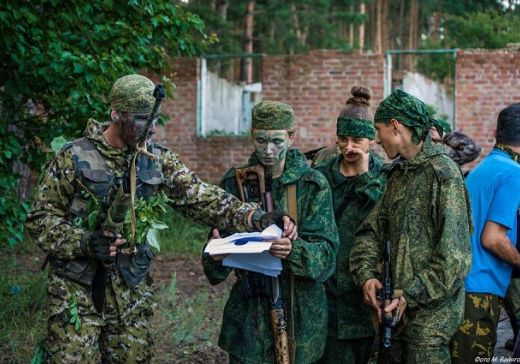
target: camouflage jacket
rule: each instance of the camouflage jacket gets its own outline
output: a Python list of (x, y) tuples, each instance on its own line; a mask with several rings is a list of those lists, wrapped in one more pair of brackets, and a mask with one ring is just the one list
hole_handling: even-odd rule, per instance
[(386, 191), (355, 234), (355, 242), (350, 255), (350, 269), (356, 283), (360, 286), (368, 279), (378, 277), (377, 266), (381, 259), (383, 242), (388, 239), (391, 243), (391, 262), (395, 289), (403, 289), (408, 305), (402, 331), (403, 338), (410, 343), (436, 345), (447, 344), (461, 323), (464, 309), (464, 279), (468, 272), (471, 261), (471, 212), (467, 193), (460, 169), (445, 153), (443, 146), (434, 144), (428, 137), (421, 150), (413, 159), (394, 162), (387, 176)]
[[(294, 315), (295, 337), (297, 343), (296, 356), (296, 363), (309, 363), (317, 361), (323, 353), (327, 334), (327, 304), (323, 282), (334, 272), (336, 251), (338, 246), (338, 237), (333, 215), (330, 189), (326, 180), (320, 173), (307, 167), (304, 155), (294, 148), (287, 153), (285, 168), (283, 173), (279, 178), (273, 179), (272, 192), (275, 208), (284, 210), (287, 185), (296, 184), (298, 211), (298, 238), (293, 243), (293, 250), (287, 259), (283, 260), (282, 286), (287, 308), (290, 307), (290, 271), (294, 273)], [(234, 356), (247, 363), (274, 363), (273, 336), (269, 318), (270, 304), (266, 298), (245, 298), (241, 283), (237, 281), (232, 289), (224, 311), (219, 343), (222, 348)], [(218, 284), (226, 279), (231, 270), (207, 256), (203, 256), (204, 271), (212, 284)], [(224, 175), (221, 184), (224, 189), (237, 196), (239, 195), (233, 168)], [(258, 161), (253, 153), (248, 164), (256, 165)]]
[(354, 339), (373, 336), (374, 332), (371, 322), (369, 307), (363, 303), (363, 294), (360, 288), (355, 285), (349, 270), (349, 258), (354, 239), (354, 233), (373, 207), (383, 192), (385, 177), (382, 167), (382, 163), (378, 157), (371, 153), (368, 172), (358, 176), (346, 177), (340, 173), (340, 167), (343, 157), (339, 155), (332, 159), (327, 160), (315, 168), (325, 175), (332, 188), (334, 211), (340, 239), (340, 244), (337, 256), (336, 270), (332, 277), (325, 283), (329, 308), (329, 336), (333, 336), (339, 339)]
[[(80, 248), (80, 242), (83, 236), (87, 232), (83, 226), (70, 220), (68, 212), (75, 192), (81, 188), (81, 182), (75, 174), (74, 162), (70, 148), (64, 147), (54, 158), (42, 179), (27, 220), (27, 227), (35, 237), (41, 249), (53, 258), (68, 260), (84, 256)], [(162, 151), (159, 162), (161, 166), (163, 177), (159, 190), (164, 192), (170, 200), (170, 204), (186, 216), (196, 221), (210, 225), (216, 225), (223, 229), (233, 229), (244, 231), (250, 229), (246, 218), (254, 206), (242, 203), (237, 199), (215, 186), (207, 184), (180, 162), (178, 156), (167, 149), (156, 144)], [(108, 126), (90, 119), (84, 135), (95, 145), (97, 150), (105, 159), (107, 166), (115, 176), (122, 176), (128, 168), (130, 161), (127, 151), (110, 146), (104, 137), (103, 130)]]

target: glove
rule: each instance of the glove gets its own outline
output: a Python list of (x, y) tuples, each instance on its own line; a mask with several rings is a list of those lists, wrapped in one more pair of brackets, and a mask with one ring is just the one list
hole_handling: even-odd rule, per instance
[(111, 263), (115, 261), (115, 257), (110, 256), (110, 246), (114, 238), (112, 237), (107, 237), (103, 235), (103, 231), (99, 230), (92, 234), (88, 234), (82, 239), (81, 246), (81, 250), (88, 256), (95, 259), (105, 263)]
[[(261, 210), (255, 210), (251, 218), (253, 227), (258, 231), (261, 231), (273, 224), (275, 224), (283, 230), (284, 228), (283, 217), (286, 216), (291, 217), (284, 212), (278, 211), (273, 211), (266, 213)], [(294, 223), (294, 220), (291, 219)]]

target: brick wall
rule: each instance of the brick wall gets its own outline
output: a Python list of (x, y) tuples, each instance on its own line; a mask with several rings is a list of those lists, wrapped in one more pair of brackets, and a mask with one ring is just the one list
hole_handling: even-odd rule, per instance
[[(383, 97), (384, 61), (382, 55), (353, 53), (334, 51), (313, 51), (306, 55), (284, 56), (265, 56), (262, 61), (262, 73), (263, 99), (279, 100), (291, 104), (295, 111), (297, 126), (297, 133), (294, 146), (305, 152), (321, 146), (334, 144), (335, 138), (335, 120), (350, 94), (353, 85), (363, 85), (371, 90), (373, 111)], [(472, 50), (458, 52), (456, 70), (456, 127), (476, 140), (483, 148), (483, 157), (489, 152), (494, 142), (493, 134), (498, 113), (502, 108), (514, 102), (520, 102), (520, 53), (516, 50)], [(244, 164), (252, 151), (251, 140), (247, 137), (226, 137), (196, 138), (197, 81), (199, 62), (195, 59), (180, 59), (174, 65), (175, 74), (173, 78), (177, 86), (174, 100), (168, 100), (162, 109), (173, 120), (157, 134), (158, 140), (173, 149), (189, 167), (196, 171), (205, 179), (216, 182), (229, 167)]]
[[(510, 104), (520, 101), (520, 52), (516, 50), (496, 50), (492, 51), (482, 50), (472, 50), (457, 52), (456, 77), (456, 127), (476, 140), (484, 148), (480, 158), (488, 154), (495, 142), (494, 135), (498, 114), (502, 109)], [(476, 161), (469, 166), (474, 167)]]
[[(373, 97), (373, 110), (383, 96), (384, 61), (382, 56), (331, 51), (314, 51), (307, 55), (287, 56), (272, 56), (264, 57), (262, 63), (262, 96), (264, 100), (268, 99), (287, 102), (294, 108), (298, 130), (295, 140), (294, 146), (306, 151), (334, 143), (336, 118), (349, 96), (352, 86), (363, 85), (371, 90)], [(213, 182), (217, 181), (230, 166), (237, 166), (245, 163), (252, 150), (251, 139), (246, 137), (224, 137), (196, 138), (196, 120), (198, 60), (177, 60), (174, 66), (175, 74), (173, 78), (177, 87), (174, 100), (168, 100), (163, 107), (163, 112), (169, 115), (172, 121), (162, 130), (158, 130), (157, 137), (158, 141), (172, 148), (188, 166), (199, 173), (203, 178)]]

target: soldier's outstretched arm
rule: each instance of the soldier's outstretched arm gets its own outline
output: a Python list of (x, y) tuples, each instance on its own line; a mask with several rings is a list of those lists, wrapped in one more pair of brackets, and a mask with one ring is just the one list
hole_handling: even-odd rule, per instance
[(61, 259), (71, 259), (84, 255), (80, 245), (85, 232), (82, 228), (74, 226), (66, 217), (67, 211), (74, 192), (74, 167), (70, 150), (65, 149), (55, 156), (45, 173), (37, 189), (36, 195), (26, 221), (26, 226), (42, 250), (53, 257)]

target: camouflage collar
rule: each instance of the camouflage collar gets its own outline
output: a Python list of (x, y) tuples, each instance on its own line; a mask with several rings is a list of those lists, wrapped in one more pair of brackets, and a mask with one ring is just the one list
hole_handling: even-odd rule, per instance
[(400, 157), (392, 163), (391, 170), (397, 168), (406, 170), (413, 169), (419, 167), (430, 160), (434, 157), (439, 155), (446, 154), (446, 150), (444, 145), (439, 143), (434, 143), (429, 135), (424, 142), (420, 152), (410, 160), (406, 160)]
[[(304, 170), (309, 167), (307, 165), (305, 156), (297, 149), (289, 149), (287, 153), (285, 163), (284, 170), (282, 174), (278, 179), (280, 183), (284, 184), (291, 184), (296, 182), (301, 176)], [(250, 165), (255, 165), (260, 163), (254, 152), (250, 157), (248, 163)]]
[[(340, 168), (343, 158), (344, 157), (340, 154), (335, 157), (331, 159), (326, 167), (326, 171), (325, 172), (328, 176), (331, 183), (332, 188), (336, 188), (348, 181), (353, 181), (362, 175), (346, 177), (340, 172)], [(368, 173), (379, 173), (382, 167), (382, 162), (380, 158), (375, 152), (369, 151), (370, 156), (369, 163), (369, 169)]]
[(97, 121), (92, 118), (88, 120), (87, 126), (84, 132), (84, 136), (91, 140), (95, 145), (98, 151), (105, 157), (109, 159), (119, 159), (121, 158), (126, 159), (127, 153), (127, 148), (123, 148), (123, 149), (112, 146), (107, 141), (103, 132), (109, 126), (109, 122), (101, 123)]
[(512, 159), (518, 163), (520, 163), (520, 153), (517, 153), (515, 152), (510, 148), (502, 144), (498, 143), (493, 147), (500, 150), (504, 152), (510, 156), (511, 158)]

